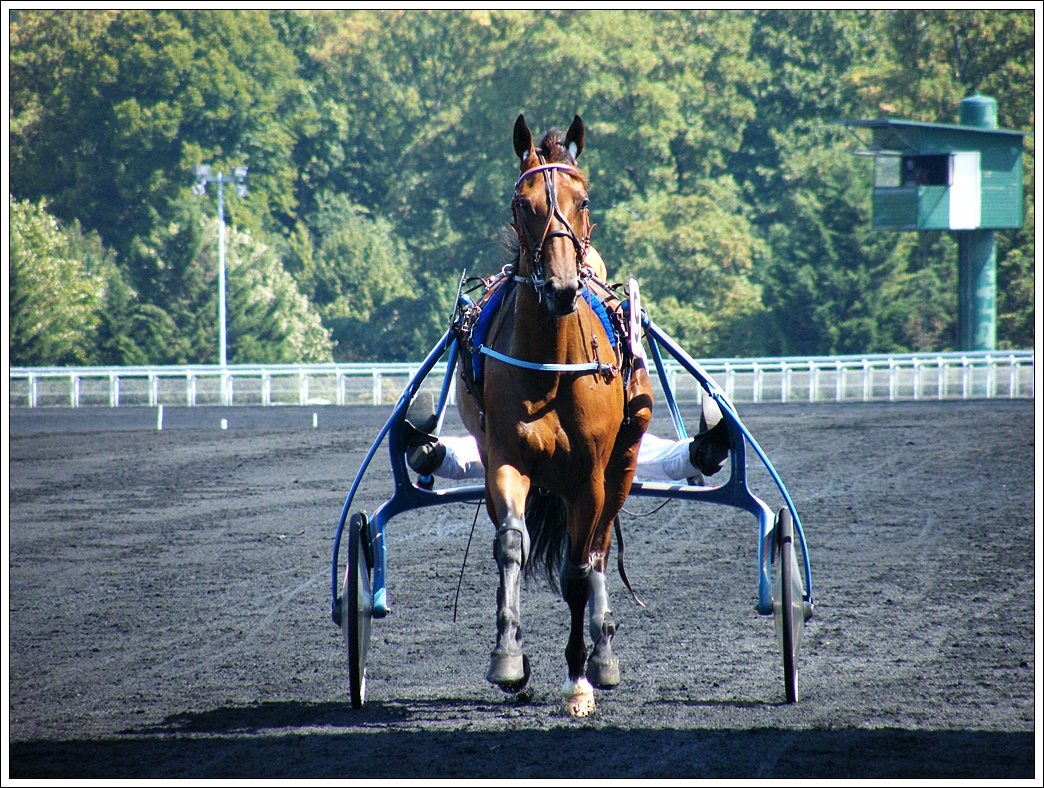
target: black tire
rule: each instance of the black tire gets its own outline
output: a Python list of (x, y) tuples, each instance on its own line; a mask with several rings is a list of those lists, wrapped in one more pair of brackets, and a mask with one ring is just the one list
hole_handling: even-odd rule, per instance
[(372, 562), (368, 550), (368, 523), (365, 513), (356, 513), (350, 519), (348, 560), (342, 592), (342, 630), (348, 649), (351, 705), (357, 709), (364, 705), (366, 685), (366, 665), (371, 635), (372, 607), (373, 603), (371, 581)]
[(794, 549), (794, 529), (792, 516), (788, 508), (784, 507), (778, 513), (776, 523), (777, 534), (774, 555), (776, 559), (773, 571), (773, 612), (777, 635), (782, 652), (786, 703), (796, 703), (799, 697), (798, 686), (797, 653), (805, 621), (803, 584)]

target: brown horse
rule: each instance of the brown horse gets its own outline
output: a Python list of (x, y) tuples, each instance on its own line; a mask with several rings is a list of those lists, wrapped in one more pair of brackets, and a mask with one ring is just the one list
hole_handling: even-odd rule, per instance
[[(497, 637), (486, 678), (509, 693), (519, 691), (529, 678), (529, 664), (522, 651), (520, 625), (520, 582), (523, 569), (541, 561), (569, 605), (572, 625), (566, 651), (568, 677), (562, 692), (567, 712), (582, 717), (594, 709), (593, 685), (608, 688), (619, 683), (619, 669), (610, 644), (615, 631), (610, 614), (604, 574), (615, 521), (631, 486), (639, 443), (651, 417), (651, 386), (641, 352), (631, 357), (626, 338), (606, 329), (627, 322), (602, 319), (619, 311), (619, 301), (586, 261), (589, 245), (588, 183), (575, 163), (584, 147), (584, 125), (577, 115), (566, 133), (550, 131), (537, 148), (522, 114), (515, 122), (513, 144), (521, 166), (512, 204), (517, 251), (501, 286), (511, 285), (490, 325), (482, 348), (468, 348), (485, 355), (482, 381), (473, 375), (473, 356), (465, 352), (458, 367), (458, 390), (471, 393), (458, 399), (463, 422), (477, 441), (484, 464), (487, 510), (496, 528), (494, 552), (498, 566)], [(589, 605), (593, 651), (589, 662), (584, 633), (584, 611)], [(602, 315), (593, 306), (593, 297), (604, 303)]]

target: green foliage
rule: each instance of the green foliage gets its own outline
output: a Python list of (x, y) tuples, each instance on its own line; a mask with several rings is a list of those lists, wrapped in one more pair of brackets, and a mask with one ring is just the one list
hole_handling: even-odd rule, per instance
[[(594, 239), (615, 281), (635, 274), (654, 319), (695, 353), (718, 356), (952, 349), (956, 339), (956, 250), (948, 234), (876, 232), (870, 228), (870, 162), (849, 155), (854, 141), (833, 121), (889, 115), (938, 122), (955, 122), (960, 99), (977, 89), (998, 99), (1002, 127), (1033, 129), (1034, 12), (1005, 10), (211, 11), (181, 10), (22, 10), (12, 13), (10, 33), (10, 177), (13, 200), (48, 206), (76, 251), (47, 258), (92, 265), (90, 275), (56, 263), (71, 288), (88, 288), (79, 339), (54, 325), (55, 339), (37, 340), (38, 363), (176, 363), (216, 361), (216, 186), (202, 199), (190, 193), (195, 165), (249, 166), (248, 195), (225, 194), (226, 222), (237, 231), (229, 278), (229, 358), (241, 361), (418, 359), (445, 330), (459, 272), (486, 275), (502, 267), (498, 232), (509, 220), (510, 190), (517, 172), (509, 131), (521, 111), (537, 134), (582, 115), (588, 140), (580, 162), (590, 175)], [(1003, 348), (1034, 344), (1034, 143), (1026, 146), (1026, 228), (998, 234), (998, 341)], [(26, 337), (28, 301), (12, 301), (12, 324)]]
[(82, 259), (76, 256), (76, 245), (83, 246), (84, 238), (73, 244), (46, 209), (46, 203), (34, 204), (9, 198), (10, 228), (10, 360), (13, 365), (28, 366), (90, 363), (94, 335), (98, 322), (97, 312), (101, 299), (101, 284), (98, 278), (87, 271)]
[(339, 361), (385, 358), (389, 360), (405, 360), (415, 324), (402, 319), (407, 315), (418, 313), (417, 287), (404, 246), (387, 220), (369, 218), (366, 210), (352, 203), (346, 196), (324, 192), (318, 196), (316, 208), (306, 221), (314, 231), (297, 244), (297, 253), (302, 262), (298, 279), (321, 313), (324, 324), (331, 328), (337, 345), (335, 357)]
[(660, 326), (696, 354), (727, 356), (739, 348), (748, 352), (758, 350), (758, 341), (747, 333), (763, 312), (760, 288), (750, 280), (757, 259), (766, 251), (753, 235), (751, 225), (740, 212), (735, 187), (728, 178), (708, 183), (705, 194), (659, 194), (649, 201), (633, 200), (608, 216), (624, 258), (633, 261), (627, 272), (644, 284), (643, 298)]
[[(226, 269), (227, 353), (229, 363), (319, 363), (331, 361), (332, 340), (305, 295), (300, 292), (294, 279), (285, 269), (274, 248), (254, 238), (250, 232), (228, 228), (226, 232)], [(216, 241), (218, 232), (217, 221), (209, 219), (204, 222), (203, 233), (216, 242), (205, 244), (198, 257), (200, 276), (208, 284), (192, 312), (197, 317), (192, 334), (196, 356), (210, 363), (218, 362), (218, 294), (219, 250)]]

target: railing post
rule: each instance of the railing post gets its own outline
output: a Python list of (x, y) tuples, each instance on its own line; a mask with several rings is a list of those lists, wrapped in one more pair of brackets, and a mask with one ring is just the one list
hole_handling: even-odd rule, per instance
[(1009, 356), (1009, 398), (1013, 398), (1016, 396), (1018, 384), (1018, 370), (1014, 356), (1013, 354)]
[(373, 377), (372, 394), (372, 404), (376, 406), (381, 405), (382, 393), (382, 379), (380, 371), (375, 369), (372, 373)]
[(306, 373), (302, 369), (299, 373), (299, 405), (303, 406), (307, 405), (308, 399), (308, 395), (309, 379)]
[(913, 400), (920, 400), (921, 388), (921, 366), (920, 362), (917, 358), (913, 358)]
[(790, 371), (786, 362), (781, 362), (781, 402), (787, 402), (789, 398), (790, 384)]
[(71, 407), (79, 407), (80, 383), (80, 377), (74, 373), (71, 377), (70, 395)]
[(864, 402), (869, 401), (872, 388), (871, 381), (872, 376), (870, 363), (865, 357), (862, 361), (863, 375), (863, 382), (862, 384), (863, 394), (862, 398)]
[(896, 397), (896, 389), (897, 385), (896, 376), (896, 367), (894, 359), (890, 358), (888, 359), (889, 381), (889, 401), (895, 401)]
[(819, 366), (811, 358), (808, 363), (809, 365), (809, 401), (814, 402), (818, 401), (819, 376)]
[(840, 360), (836, 360), (835, 363), (836, 367), (835, 390), (835, 401), (839, 402), (843, 401), (845, 378), (845, 369)]
[(968, 399), (969, 391), (969, 368), (967, 356), (962, 356), (961, 360), (962, 368), (962, 399)]

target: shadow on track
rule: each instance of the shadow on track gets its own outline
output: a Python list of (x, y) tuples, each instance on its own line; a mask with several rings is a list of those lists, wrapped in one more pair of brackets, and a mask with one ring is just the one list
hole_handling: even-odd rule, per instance
[[(892, 728), (800, 731), (770, 728), (705, 730), (639, 729), (569, 725), (567, 719), (544, 730), (469, 732), (467, 719), (477, 711), (474, 699), (449, 699), (371, 704), (356, 712), (344, 703), (277, 702), (171, 715), (158, 725), (126, 731), (107, 739), (12, 742), (10, 752), (11, 778), (336, 778), (792, 778), (972, 778), (976, 779), (1033, 778), (1035, 738), (1031, 732), (919, 731)], [(419, 722), (434, 715), (442, 719), (460, 716), (457, 730), (420, 730)], [(510, 713), (510, 706), (489, 703), (486, 712)], [(581, 761), (566, 761), (569, 752), (585, 753)], [(917, 763), (910, 763), (911, 750), (922, 753)]]

